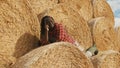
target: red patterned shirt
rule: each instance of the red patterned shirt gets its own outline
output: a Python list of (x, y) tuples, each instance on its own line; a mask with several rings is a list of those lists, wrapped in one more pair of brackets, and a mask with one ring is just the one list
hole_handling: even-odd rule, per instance
[[(51, 43), (57, 41), (59, 42), (60, 41), (68, 42), (74, 44), (75, 44), (75, 40), (69, 35), (68, 34), (62, 25), (62, 24), (55, 23), (53, 30), (52, 30), (48, 32), (49, 34), (49, 42), (51, 42)], [(41, 41), (43, 45), (48, 43), (46, 42), (48, 41), (43, 40)], [(52, 39), (52, 42), (51, 41)], [(53, 41), (54, 40), (56, 41)]]
[(68, 34), (62, 25), (62, 24), (55, 23), (55, 25), (52, 31), (49, 31), (49, 37), (50, 39), (53, 38), (57, 40), (57, 41), (61, 41), (68, 42), (74, 44), (74, 42), (75, 42), (73, 38), (69, 35)]

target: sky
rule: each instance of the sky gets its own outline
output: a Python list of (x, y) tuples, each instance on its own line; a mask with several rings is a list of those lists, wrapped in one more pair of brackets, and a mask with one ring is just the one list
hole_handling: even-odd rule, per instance
[(115, 17), (115, 27), (120, 26), (120, 0), (107, 0), (108, 3), (111, 7)]

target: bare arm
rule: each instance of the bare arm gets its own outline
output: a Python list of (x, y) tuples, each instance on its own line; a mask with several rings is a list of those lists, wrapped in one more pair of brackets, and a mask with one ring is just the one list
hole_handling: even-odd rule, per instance
[(48, 43), (49, 39), (48, 41), (49, 38), (48, 36), (48, 32), (49, 30), (47, 24), (46, 26), (45, 35), (45, 39)]
[(49, 42), (48, 31), (49, 31), (48, 26), (47, 24), (45, 27), (45, 32), (42, 36), (41, 34), (41, 43), (44, 44), (48, 44)]

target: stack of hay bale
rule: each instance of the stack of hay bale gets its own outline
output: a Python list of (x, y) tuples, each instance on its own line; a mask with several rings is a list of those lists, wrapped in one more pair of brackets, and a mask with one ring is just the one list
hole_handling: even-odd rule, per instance
[[(106, 1), (107, 0), (9, 0), (1, 0), (0, 3), (0, 55), (0, 67), (3, 68), (9, 68), (10, 66), (13, 68), (40, 68), (38, 67), (44, 68), (48, 68), (52, 67), (57, 68), (86, 68), (101, 67), (106, 68), (111, 67), (113, 66), (117, 68), (120, 64), (118, 62), (120, 61), (119, 59), (120, 57), (119, 52), (104, 52), (107, 50), (111, 50), (120, 51), (119, 40), (119, 28), (115, 33), (114, 26), (114, 18), (113, 13), (110, 7)], [(53, 17), (57, 23), (62, 23), (65, 27), (66, 28), (68, 33), (86, 49), (91, 46), (95, 43), (100, 53), (96, 56), (91, 59), (91, 61), (85, 56), (83, 52), (79, 51), (74, 45), (68, 43), (60, 42), (47, 45), (38, 48), (34, 50), (33, 49), (39, 46), (40, 28), (40, 24), (41, 18), (46, 15), (49, 15)], [(100, 59), (104, 56), (101, 55), (103, 54), (105, 55), (104, 59)], [(113, 62), (109, 62), (110, 60), (111, 58)], [(112, 65), (110, 64), (115, 63)]]

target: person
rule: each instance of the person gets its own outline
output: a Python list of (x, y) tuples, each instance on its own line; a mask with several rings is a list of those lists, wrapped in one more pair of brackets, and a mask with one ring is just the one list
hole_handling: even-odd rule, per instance
[(43, 45), (51, 43), (56, 42), (62, 41), (67, 42), (74, 44), (75, 44), (75, 40), (69, 35), (65, 29), (62, 24), (58, 23), (57, 24), (51, 16), (44, 16), (41, 21), (41, 35), (40, 40), (41, 38), (41, 44)]
[[(79, 50), (84, 51), (84, 47), (83, 47), (75, 40), (69, 35), (63, 25), (59, 23), (56, 23), (52, 17), (50, 16), (44, 16), (41, 21), (41, 36), (40, 37), (41, 45), (45, 45), (50, 43), (59, 42), (61, 41), (68, 42), (75, 45)], [(90, 54), (95, 51), (96, 51), (96, 47), (95, 49), (93, 45), (91, 48), (90, 46), (90, 48), (86, 50), (86, 55), (89, 56), (93, 56), (88, 54)]]

